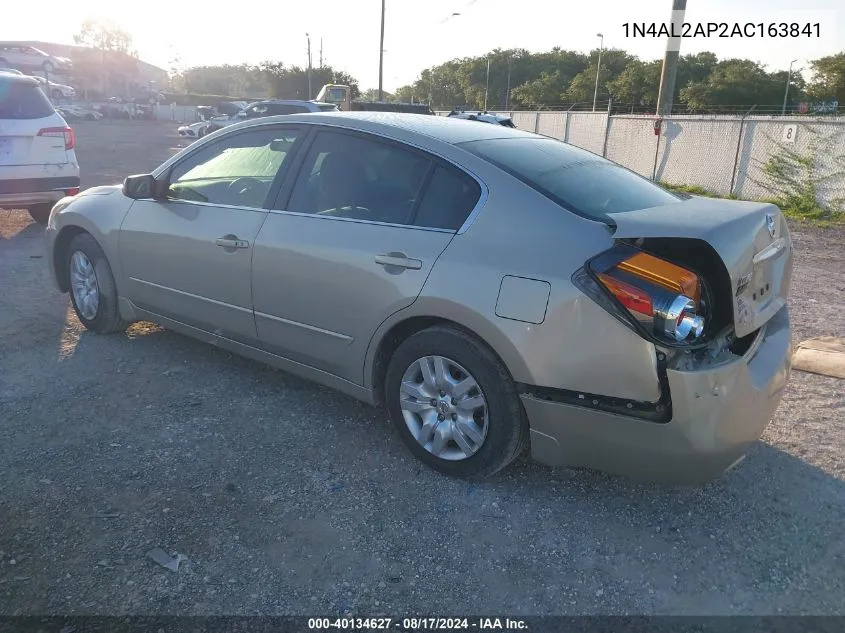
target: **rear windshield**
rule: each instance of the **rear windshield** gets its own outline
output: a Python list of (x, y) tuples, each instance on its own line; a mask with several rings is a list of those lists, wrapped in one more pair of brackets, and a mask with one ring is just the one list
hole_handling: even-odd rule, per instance
[(53, 106), (38, 86), (18, 81), (4, 81), (0, 78), (0, 119), (37, 119), (50, 116), (54, 111)]
[(463, 142), (462, 147), (501, 168), (570, 211), (589, 218), (614, 224), (607, 214), (626, 212), (678, 202), (681, 198), (628, 170), (589, 152), (553, 139), (522, 137)]
[(321, 104), (318, 108), (322, 111), (336, 111), (339, 109), (333, 104)]

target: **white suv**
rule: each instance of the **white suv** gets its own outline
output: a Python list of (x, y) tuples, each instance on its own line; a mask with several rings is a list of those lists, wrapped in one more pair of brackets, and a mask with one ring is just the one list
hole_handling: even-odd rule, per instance
[(75, 139), (73, 131), (56, 111), (34, 78), (0, 72), (0, 208), (15, 209), (26, 208), (35, 221), (46, 224), (53, 205), (64, 196), (78, 194), (80, 185), (80, 173), (74, 149)]

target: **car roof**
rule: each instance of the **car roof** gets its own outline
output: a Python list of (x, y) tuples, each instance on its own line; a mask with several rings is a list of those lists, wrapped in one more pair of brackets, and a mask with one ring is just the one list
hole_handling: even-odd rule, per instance
[(0, 73), (0, 81), (12, 83), (20, 83), (20, 84), (38, 87), (39, 83), (34, 78), (24, 75), (19, 75), (11, 73)]
[(399, 130), (429, 137), (451, 144), (500, 138), (537, 138), (534, 134), (514, 128), (490, 125), (479, 125), (474, 121), (463, 119), (424, 114), (362, 111), (348, 112), (339, 111), (302, 114), (281, 115), (252, 120), (238, 125), (240, 129), (253, 125), (276, 122), (283, 123), (293, 123), (298, 122), (334, 125), (356, 130), (375, 133), (382, 132), (388, 135)]
[(312, 101), (305, 100), (287, 99), (269, 99), (263, 100), (253, 103), (271, 104), (292, 105), (298, 105), (307, 104), (320, 105), (319, 103)]

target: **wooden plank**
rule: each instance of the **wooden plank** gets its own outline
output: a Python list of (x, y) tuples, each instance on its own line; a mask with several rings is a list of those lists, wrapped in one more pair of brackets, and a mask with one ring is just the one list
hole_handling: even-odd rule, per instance
[(837, 337), (820, 337), (804, 341), (798, 345), (793, 357), (793, 368), (801, 371), (845, 379), (845, 338)]

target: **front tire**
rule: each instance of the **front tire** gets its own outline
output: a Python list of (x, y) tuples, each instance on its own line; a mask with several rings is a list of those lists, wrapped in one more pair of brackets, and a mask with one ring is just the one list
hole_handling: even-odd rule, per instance
[(55, 68), (53, 63), (49, 61), (45, 61), (42, 65), (43, 70), (48, 73), (53, 73), (53, 72)]
[(46, 204), (42, 204), (30, 206), (28, 209), (29, 214), (34, 221), (40, 224), (47, 224), (53, 204), (48, 203)]
[(54, 99), (58, 100), (62, 99), (64, 95), (63, 94), (59, 89), (55, 89), (53, 90), (52, 91), (52, 95)]
[(81, 233), (71, 239), (67, 252), (66, 268), (72, 304), (79, 320), (87, 329), (99, 334), (106, 334), (124, 331), (130, 323), (121, 318), (118, 307), (118, 296), (112, 271), (104, 252), (91, 234)]
[(451, 326), (434, 326), (411, 336), (398, 347), (389, 364), (385, 382), (385, 398), (390, 418), (406, 445), (418, 459), (436, 471), (451, 476), (481, 478), (495, 474), (513, 461), (524, 447), (528, 431), (520, 400), (510, 374), (502, 363), (489, 348), (469, 333)]

